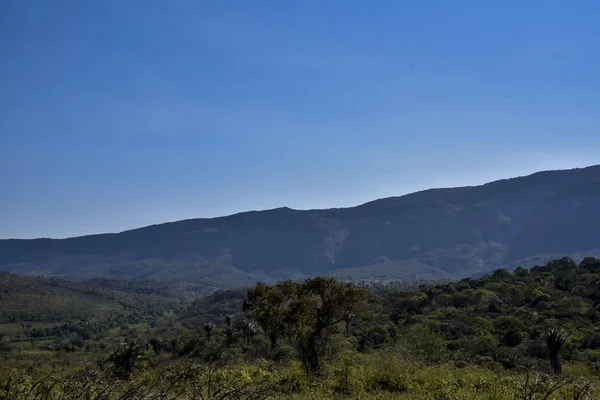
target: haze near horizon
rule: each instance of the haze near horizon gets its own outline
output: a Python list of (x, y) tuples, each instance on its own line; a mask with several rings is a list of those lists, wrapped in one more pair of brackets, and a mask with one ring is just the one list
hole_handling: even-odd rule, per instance
[(286, 206), (301, 209), (353, 206), (382, 197), (395, 196), (429, 188), (474, 185), (544, 170), (583, 167), (600, 162), (600, 76), (600, 27), (595, 21), (600, 5), (592, 1), (504, 2), (492, 5), (475, 2), (327, 2), (284, 3), (112, 1), (89, 3), (73, 1), (23, 3), (12, 0), (0, 4), (0, 238), (62, 237), (118, 231), (179, 219), (220, 216), (242, 211)]

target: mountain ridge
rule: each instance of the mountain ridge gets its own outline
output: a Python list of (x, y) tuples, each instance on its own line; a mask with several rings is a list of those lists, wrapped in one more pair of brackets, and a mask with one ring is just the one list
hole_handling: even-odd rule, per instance
[(428, 194), (435, 192), (451, 191), (467, 189), (480, 188), (492, 185), (534, 177), (547, 174), (565, 173), (568, 172), (585, 170), (595, 174), (600, 174), (600, 164), (583, 167), (577, 167), (569, 169), (551, 170), (538, 171), (531, 174), (508, 178), (504, 178), (492, 181), (479, 185), (473, 185), (449, 187), (442, 187), (425, 189), (397, 196), (391, 196), (373, 200), (353, 206), (345, 207), (298, 209), (284, 206), (266, 209), (241, 211), (221, 216), (189, 218), (178, 220), (156, 223), (140, 227), (128, 229), (117, 232), (109, 232), (93, 233), (62, 238), (45, 237), (27, 238), (8, 238), (0, 239), (0, 241), (20, 241), (43, 240), (62, 240), (95, 236), (116, 235), (149, 228), (190, 221), (205, 220), (215, 220), (234, 217), (247, 214), (279, 211), (308, 212), (333, 211), (354, 209), (376, 203)]
[[(214, 279), (223, 270), (243, 281), (285, 276), (289, 273), (309, 276), (358, 267), (362, 276), (367, 274), (360, 268), (396, 262), (407, 266), (411, 260), (427, 266), (425, 276), (430, 277), (433, 271), (442, 271), (444, 277), (469, 275), (544, 253), (575, 253), (600, 249), (600, 236), (594, 228), (600, 225), (600, 165), (567, 170), (541, 171), (530, 175), (499, 180), (476, 186), (430, 189), (399, 196), (378, 199), (352, 207), (323, 209), (298, 210), (287, 207), (242, 212), (220, 217), (187, 219), (156, 224), (115, 233), (102, 233), (62, 239), (0, 239), (0, 270), (20, 273), (83, 278), (87, 275), (98, 277), (122, 277), (136, 279), (167, 271), (174, 277), (182, 271), (192, 272), (191, 281), (203, 284)], [(563, 234), (563, 241), (552, 240), (552, 232), (542, 232), (540, 228), (558, 230), (567, 224), (573, 235)], [(212, 270), (212, 276), (205, 276), (201, 269)]]

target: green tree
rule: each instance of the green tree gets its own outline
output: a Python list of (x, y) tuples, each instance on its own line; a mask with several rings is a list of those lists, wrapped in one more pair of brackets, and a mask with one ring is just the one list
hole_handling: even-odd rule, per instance
[(321, 373), (323, 360), (331, 346), (333, 335), (340, 333), (344, 324), (366, 296), (366, 291), (353, 284), (341, 282), (331, 278), (317, 277), (298, 284), (288, 281), (281, 282), (274, 286), (259, 284), (249, 290), (245, 308), (269, 336), (273, 345), (277, 344), (277, 338), (285, 334), (294, 339), (298, 347), (301, 360), (308, 375)]
[(510, 278), (510, 274), (507, 270), (503, 269), (499, 268), (501, 269), (496, 269), (492, 274), (492, 279), (497, 281), (501, 281)]
[(521, 278), (525, 277), (530, 276), (530, 271), (527, 269), (520, 266), (518, 266), (514, 271), (514, 275)]
[(261, 283), (257, 283), (255, 287), (249, 289), (247, 299), (244, 303), (243, 307), (246, 312), (250, 314), (252, 318), (265, 332), (269, 339), (271, 349), (276, 349), (279, 339), (286, 333), (286, 320), (289, 309), (289, 305), (296, 296), (298, 285), (287, 279), (272, 286)]
[(523, 338), (523, 323), (517, 318), (513, 316), (502, 316), (495, 321), (493, 325), (496, 332), (499, 336), (500, 342), (506, 346), (512, 347), (516, 346), (522, 342)]
[(317, 374), (321, 372), (323, 359), (327, 354), (331, 344), (330, 336), (339, 333), (341, 324), (347, 319), (348, 313), (353, 312), (366, 297), (366, 291), (350, 283), (341, 282), (331, 278), (318, 277), (308, 280), (300, 286), (296, 299), (290, 304), (289, 313), (289, 320), (291, 328), (291, 333), (297, 341), (302, 362), (308, 374)]

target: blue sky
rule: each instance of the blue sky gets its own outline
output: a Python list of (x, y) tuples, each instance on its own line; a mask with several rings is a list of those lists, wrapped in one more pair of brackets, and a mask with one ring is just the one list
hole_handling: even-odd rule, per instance
[(570, 168), (600, 163), (600, 1), (420, 1), (184, 1), (116, 0), (86, 1), (4, 0), (0, 6), (0, 237), (57, 237), (122, 230), (170, 220), (223, 215), (244, 210), (279, 207), (316, 208), (356, 205), (370, 200), (433, 187), (468, 185), (548, 169)]

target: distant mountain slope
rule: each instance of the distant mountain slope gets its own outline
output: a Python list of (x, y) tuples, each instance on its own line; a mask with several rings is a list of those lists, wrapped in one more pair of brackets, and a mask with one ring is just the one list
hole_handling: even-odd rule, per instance
[(0, 271), (0, 323), (8, 323), (21, 321), (52, 322), (71, 321), (75, 319), (85, 319), (114, 316), (132, 309), (151, 314), (161, 313), (178, 307), (186, 293), (158, 282), (146, 281), (121, 281), (110, 279), (99, 279), (84, 283), (17, 275)]
[(596, 181), (574, 184), (566, 187), (542, 199), (526, 220), (507, 256), (507, 260), (515, 260), (535, 254), (546, 253), (568, 253), (577, 250), (600, 248), (600, 181)]
[[(456, 277), (483, 272), (504, 264), (543, 253), (568, 254), (600, 249), (600, 165), (581, 169), (540, 172), (529, 176), (497, 181), (480, 186), (444, 189), (433, 189), (402, 196), (377, 200), (353, 208), (299, 211), (286, 208), (248, 212), (212, 219), (194, 219), (156, 225), (115, 234), (94, 235), (67, 239), (0, 240), (0, 268), (18, 273), (51, 275), (77, 279), (104, 277), (151, 278), (212, 288), (243, 284), (257, 279), (329, 273), (339, 276), (355, 272), (365, 277), (365, 267), (376, 266), (378, 276), (397, 264), (398, 276), (417, 279), (439, 274), (441, 278)], [(403, 274), (402, 265), (408, 268)]]

